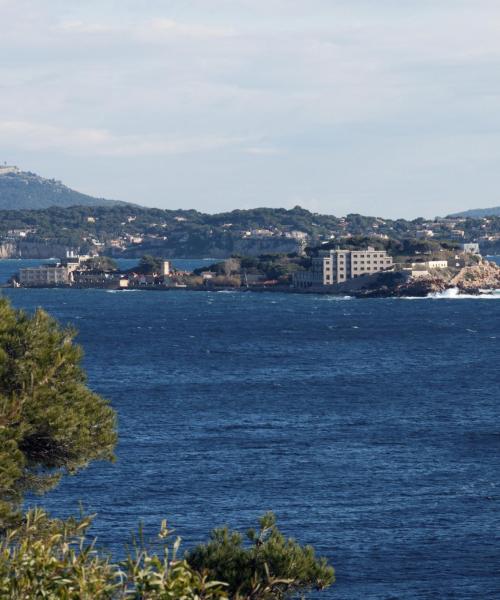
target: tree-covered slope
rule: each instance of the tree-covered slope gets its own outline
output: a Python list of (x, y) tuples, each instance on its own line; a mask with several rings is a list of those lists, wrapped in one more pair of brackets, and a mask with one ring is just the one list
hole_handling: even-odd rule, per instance
[[(330, 243), (335, 246), (353, 237), (366, 236), (366, 245), (372, 245), (389, 240), (421, 239), (417, 242), (430, 251), (434, 243), (439, 241), (470, 242), (479, 241), (485, 253), (495, 253), (500, 226), (500, 217), (493, 217), (486, 221), (479, 219), (459, 219), (450, 223), (448, 218), (438, 221), (387, 219), (352, 214), (342, 217), (312, 213), (298, 206), (288, 210), (281, 208), (259, 208), (215, 214), (206, 214), (193, 210), (169, 210), (121, 204), (110, 206), (96, 206), (53, 207), (41, 210), (0, 210), (0, 243), (15, 245), (11, 250), (5, 249), (4, 257), (38, 257), (57, 256), (60, 250), (49, 246), (46, 254), (38, 256), (35, 244), (61, 245), (84, 253), (89, 251), (108, 252), (122, 256), (139, 257), (145, 254), (159, 256), (224, 258), (233, 255), (252, 255), (294, 252), (301, 244), (314, 245)], [(427, 237), (426, 232), (431, 232), (431, 237)]]
[(500, 206), (495, 207), (482, 209), (472, 209), (451, 215), (449, 216), (453, 217), (480, 218), (492, 216), (500, 216)]
[(60, 182), (53, 179), (46, 179), (31, 172), (25, 172), (14, 168), (8, 169), (0, 167), (0, 210), (42, 209), (54, 206), (61, 207), (66, 207), (78, 205), (89, 206), (111, 206), (120, 202), (108, 200), (83, 194), (71, 189)]

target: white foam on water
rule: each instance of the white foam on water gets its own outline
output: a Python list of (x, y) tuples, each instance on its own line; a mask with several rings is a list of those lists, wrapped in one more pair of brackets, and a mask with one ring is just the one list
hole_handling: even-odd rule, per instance
[(500, 299), (500, 290), (480, 290), (480, 294), (468, 294), (460, 293), (460, 290), (457, 288), (451, 288), (442, 292), (438, 292), (430, 294), (426, 297), (433, 299)]
[(321, 298), (321, 300), (331, 302), (336, 302), (340, 301), (353, 300), (354, 298), (355, 297), (347, 296), (328, 296)]
[[(115, 294), (116, 293), (121, 293), (119, 294), (125, 293), (142, 292), (146, 290), (134, 289), (122, 289), (118, 290), (114, 289), (109, 289), (107, 290), (103, 290), (107, 293)], [(99, 288), (95, 288), (93, 289), (97, 289)]]

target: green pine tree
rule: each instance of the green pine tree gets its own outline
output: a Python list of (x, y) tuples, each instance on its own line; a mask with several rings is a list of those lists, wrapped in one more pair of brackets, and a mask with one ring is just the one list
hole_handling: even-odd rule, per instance
[(75, 330), (61, 327), (41, 309), (32, 316), (12, 308), (6, 299), (0, 300), (0, 526), (5, 526), (18, 508), (24, 494), (29, 491), (43, 492), (56, 484), (63, 473), (74, 473), (96, 459), (113, 459), (113, 450), (116, 442), (115, 413), (107, 402), (89, 390), (85, 382), (85, 374), (81, 367), (82, 349), (73, 343)]
[(200, 545), (186, 555), (187, 561), (194, 570), (207, 574), (208, 578), (226, 582), (230, 599), (280, 600), (302, 594), (312, 589), (321, 590), (332, 585), (335, 580), (333, 567), (329, 566), (325, 558), (316, 557), (314, 549), (310, 546), (302, 546), (293, 539), (285, 537), (279, 530), (273, 513), (268, 513), (260, 519), (258, 531), (250, 530), (246, 533), (249, 544), (245, 545), (243, 536), (239, 532), (231, 531), (226, 527), (214, 530), (208, 543)]

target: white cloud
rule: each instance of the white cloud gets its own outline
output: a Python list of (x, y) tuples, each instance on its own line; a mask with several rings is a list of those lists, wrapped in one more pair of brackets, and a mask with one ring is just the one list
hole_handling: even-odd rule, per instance
[(107, 35), (113, 37), (108, 41), (113, 42), (113, 38), (119, 37), (145, 44), (153, 44), (184, 37), (198, 39), (226, 38), (235, 35), (234, 29), (181, 22), (172, 19), (159, 17), (130, 24), (119, 24), (113, 21), (107, 22), (86, 21), (79, 19), (62, 20), (53, 28), (54, 34), (77, 35)]
[(250, 146), (243, 149), (244, 152), (251, 155), (264, 156), (273, 156), (281, 154), (283, 152), (278, 148), (274, 147), (265, 145), (258, 146)]
[[(273, 157), (268, 163), (313, 161), (318, 189), (307, 175), (299, 195), (320, 200), (324, 189), (338, 190), (329, 165), (350, 174), (371, 160), (366, 149), (376, 148), (376, 168), (371, 169), (365, 186), (383, 190), (401, 164), (397, 156), (411, 157), (402, 167), (410, 174), (443, 163), (448, 148), (457, 148), (449, 155), (457, 167), (476, 156), (484, 162), (499, 140), (500, 120), (497, 109), (500, 98), (500, 3), (496, 0), (376, 0), (203, 0), (180, 2), (121, 0), (18, 0), (14, 3), (0, 0), (0, 52), (3, 58), (0, 70), (0, 142), (4, 154), (10, 148), (52, 156), (62, 179), (65, 167), (77, 156), (99, 157), (101, 164), (114, 157), (155, 157), (179, 155), (190, 172), (192, 152), (231, 149), (231, 158), (211, 181), (215, 188), (223, 187), (227, 171), (238, 168), (234, 161), (247, 160), (251, 167), (244, 174), (254, 187), (261, 179), (270, 182), (264, 192), (286, 189), (291, 175), (285, 169), (273, 178), (263, 171), (266, 160), (252, 160), (252, 156)], [(438, 184), (438, 168), (432, 176)]]
[(162, 18), (154, 18), (144, 28), (147, 34), (157, 34), (156, 41), (163, 36), (169, 36), (174, 35), (198, 38), (225, 38), (235, 35), (234, 30), (228, 28), (218, 27), (214, 27), (202, 25), (181, 23), (172, 19)]
[(80, 20), (66, 20), (58, 24), (53, 31), (71, 34), (106, 34), (123, 32), (123, 30), (113, 25), (102, 23), (85, 22)]
[(92, 155), (114, 157), (126, 157), (158, 155), (174, 155), (204, 152), (247, 143), (248, 139), (231, 138), (220, 136), (207, 136), (165, 139), (157, 136), (115, 135), (106, 130), (98, 129), (67, 129), (51, 125), (20, 121), (0, 121), (0, 138), (4, 144), (14, 147), (34, 151), (43, 151), (52, 150), (61, 151), (75, 155)]

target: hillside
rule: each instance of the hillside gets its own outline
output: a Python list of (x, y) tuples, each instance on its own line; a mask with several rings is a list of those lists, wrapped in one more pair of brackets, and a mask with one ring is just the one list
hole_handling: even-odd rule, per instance
[(124, 203), (116, 201), (97, 198), (77, 192), (64, 185), (60, 181), (44, 178), (31, 172), (22, 171), (15, 167), (0, 166), (0, 210), (45, 209), (53, 206), (60, 207), (67, 207), (79, 205), (86, 206), (111, 206)]
[(312, 213), (298, 206), (292, 209), (259, 208), (215, 214), (206, 214), (193, 210), (168, 210), (118, 204), (110, 207), (104, 206), (51, 207), (43, 210), (20, 210), (0, 211), (0, 258), (19, 257), (42, 258), (60, 255), (60, 247), (86, 252), (133, 258), (149, 254), (156, 256), (193, 258), (200, 257), (223, 258), (233, 255), (300, 252), (307, 246), (323, 244), (327, 247), (355, 243), (387, 247), (395, 251), (408, 245), (422, 253), (434, 251), (441, 243), (479, 242), (484, 254), (496, 254), (500, 246), (500, 216), (489, 219), (445, 219), (428, 221), (417, 219), (413, 221), (385, 219), (352, 214), (342, 217)]
[(450, 215), (450, 217), (454, 218), (458, 217), (473, 218), (482, 218), (492, 216), (500, 216), (500, 206), (495, 207), (482, 209), (473, 209), (457, 213)]

